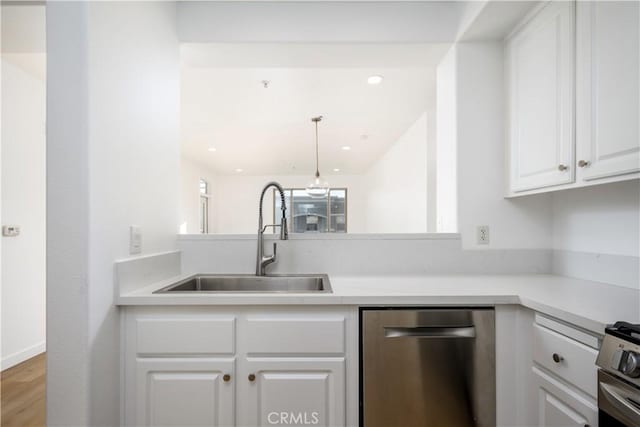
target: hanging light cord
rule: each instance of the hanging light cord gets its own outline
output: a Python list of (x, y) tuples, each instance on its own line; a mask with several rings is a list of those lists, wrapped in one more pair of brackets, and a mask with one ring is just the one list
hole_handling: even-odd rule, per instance
[(322, 116), (319, 116), (312, 119), (315, 123), (315, 129), (316, 149), (316, 175), (315, 173), (316, 178), (320, 178), (319, 167), (319, 155), (318, 134), (318, 123), (321, 119), (322, 121)]
[(316, 121), (315, 124), (316, 147), (316, 178), (318, 178), (320, 176), (319, 171), (319, 157), (318, 138), (318, 121)]

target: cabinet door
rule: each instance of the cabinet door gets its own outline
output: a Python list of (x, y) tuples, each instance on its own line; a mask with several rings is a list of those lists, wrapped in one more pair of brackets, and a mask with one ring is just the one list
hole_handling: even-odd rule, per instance
[(598, 419), (597, 407), (594, 401), (584, 397), (572, 388), (562, 383), (548, 374), (534, 367), (533, 370), (533, 379), (537, 392), (538, 399), (537, 403), (538, 407), (538, 425), (546, 427), (566, 427), (577, 426), (575, 427), (597, 426), (597, 417)]
[(262, 426), (271, 425), (304, 426), (308, 425), (323, 426), (344, 426), (346, 406), (345, 387), (345, 362), (343, 358), (300, 358), (294, 359), (286, 358), (250, 358), (246, 364), (247, 372), (254, 376), (252, 380), (245, 379), (246, 384), (239, 396), (240, 405), (247, 405), (246, 409), (239, 411), (240, 425)]
[[(234, 359), (175, 359), (137, 359), (136, 364), (136, 426), (229, 426), (234, 424), (234, 407), (233, 403), (234, 387)], [(223, 379), (224, 375), (230, 375), (229, 382)]]
[(506, 44), (507, 68), (509, 83), (509, 125), (510, 181), (511, 191), (515, 192), (574, 182), (575, 177), (574, 158), (574, 46), (574, 2), (550, 2), (513, 35), (509, 39)]
[(605, 1), (591, 2), (578, 2), (577, 11), (578, 24), (577, 29), (577, 128), (577, 158), (579, 162), (579, 179), (590, 180), (633, 173), (640, 171), (640, 109), (639, 105), (640, 89), (640, 69), (639, 65), (640, 47), (640, 6), (639, 2)]

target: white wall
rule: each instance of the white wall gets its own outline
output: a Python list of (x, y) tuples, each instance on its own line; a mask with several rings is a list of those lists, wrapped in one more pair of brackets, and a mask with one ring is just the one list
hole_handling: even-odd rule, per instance
[[(504, 199), (505, 179), (504, 97), (503, 58), (502, 42), (459, 43), (456, 48), (456, 122), (458, 189), (458, 224), (465, 248), (481, 249), (512, 248), (549, 248), (551, 244), (551, 211), (550, 194), (513, 199)], [(476, 227), (480, 225), (490, 225), (490, 245), (478, 245), (476, 241)]]
[(91, 422), (95, 425), (112, 425), (119, 415), (118, 404), (118, 377), (114, 374), (119, 369), (119, 318), (117, 309), (113, 305), (113, 261), (128, 256), (129, 224), (142, 226), (142, 244), (143, 254), (174, 249), (179, 204), (179, 48), (175, 31), (175, 4), (171, 2), (93, 2), (89, 8), (90, 48), (89, 54), (90, 132), (90, 237), (89, 343), (91, 351)]
[[(466, 251), (462, 249), (459, 236), (450, 234), (420, 235), (387, 234), (383, 235), (353, 235), (320, 233), (291, 235), (288, 241), (278, 241), (278, 261), (267, 268), (270, 273), (303, 273), (320, 272), (332, 275), (372, 275), (399, 274), (403, 275), (468, 273), (487, 274), (549, 273), (551, 261), (549, 250), (537, 249), (482, 251)], [(222, 236), (217, 235), (201, 236), (184, 235), (178, 237), (178, 246), (181, 251), (183, 273), (207, 272), (214, 273), (251, 273), (255, 268), (256, 241), (254, 237)], [(271, 249), (271, 241), (276, 241), (278, 236), (266, 236), (265, 247)]]
[(75, 2), (55, 2), (47, 5), (47, 239), (47, 425), (85, 426), (89, 424), (89, 349), (88, 345), (89, 239), (89, 148), (88, 139), (89, 115), (87, 25), (87, 3)]
[(366, 184), (366, 232), (375, 233), (424, 233), (427, 229), (427, 142), (428, 136), (426, 111), (416, 120), (394, 144), (372, 166), (364, 176)]
[[(258, 208), (260, 193), (265, 184), (271, 181), (279, 182), (284, 188), (304, 188), (312, 178), (311, 174), (305, 175), (251, 176), (237, 175), (231, 176), (223, 175), (215, 177), (214, 196), (211, 202), (214, 208), (213, 221), (217, 233), (234, 234), (253, 234), (257, 232)], [(333, 188), (348, 188), (348, 205), (347, 210), (348, 232), (353, 233), (364, 232), (365, 223), (364, 196), (360, 176), (336, 175), (323, 176)], [(273, 193), (271, 188), (265, 197), (263, 208), (265, 224), (273, 223)]]
[(24, 61), (40, 62), (44, 54), (24, 54), (3, 55), (2, 63), (2, 153), (2, 224), (21, 226), (21, 234), (16, 237), (3, 237), (2, 268), (2, 369), (6, 369), (45, 350), (46, 321), (45, 226), (46, 221), (45, 198), (46, 191), (45, 168), (46, 143), (45, 138), (45, 82), (38, 76), (27, 72), (15, 64), (12, 59), (17, 55)]
[[(49, 425), (119, 425), (119, 314), (113, 305), (114, 285), (114, 260), (128, 256), (129, 224), (141, 225), (143, 254), (175, 248), (179, 203), (179, 58), (175, 27), (175, 4), (171, 2), (109, 2), (69, 3), (63, 2), (47, 5), (49, 56), (48, 106), (49, 116), (48, 142), (54, 154), (49, 157), (49, 226), (61, 221), (69, 233), (68, 221), (74, 220), (75, 226), (69, 234), (49, 233), (49, 264), (63, 263), (48, 274), (49, 288), (48, 306), (55, 314), (49, 322), (49, 337), (55, 337), (54, 352), (49, 352), (47, 403)], [(76, 328), (63, 329), (61, 319), (77, 324)], [(70, 213), (66, 203), (80, 205), (78, 210)], [(78, 289), (61, 282), (70, 278)], [(63, 303), (68, 313), (61, 312)]]
[(427, 110), (427, 188), (427, 232), (432, 233), (437, 232), (437, 141), (437, 101), (436, 96), (431, 96)]
[(640, 181), (634, 180), (623, 182), (557, 192), (552, 195), (553, 207), (553, 269), (554, 273), (573, 277), (610, 283), (640, 290)]
[(216, 217), (215, 212), (216, 204), (213, 199), (215, 186), (216, 176), (210, 169), (184, 156), (181, 156), (180, 165), (181, 186), (180, 189), (180, 211), (179, 230), (181, 234), (198, 234), (200, 231), (200, 197), (201, 197), (199, 185), (201, 179), (205, 179), (209, 185), (209, 194), (210, 198), (209, 209), (209, 233), (216, 233), (216, 227), (214, 219)]
[(639, 257), (640, 253), (640, 181), (634, 180), (625, 182), (557, 192), (552, 195), (553, 207), (553, 249), (562, 250)]
[[(349, 233), (426, 233), (428, 212), (427, 169), (428, 116), (425, 112), (416, 120), (394, 144), (363, 175), (323, 175), (332, 188), (348, 188), (347, 220)], [(311, 181), (312, 175), (279, 175), (275, 176), (237, 175), (216, 175), (205, 167), (187, 159), (183, 159), (181, 172), (182, 178), (181, 225), (187, 222), (186, 231), (181, 229), (182, 234), (198, 233), (199, 214), (198, 209), (198, 178), (207, 176), (212, 184), (212, 197), (210, 201), (210, 232), (228, 234), (252, 234), (256, 232), (259, 194), (268, 181), (277, 181), (286, 188), (303, 188)], [(273, 193), (269, 190), (264, 203), (264, 213), (265, 223), (273, 223)]]
[(456, 47), (453, 46), (437, 67), (437, 84), (436, 97), (437, 101), (436, 176), (436, 232), (458, 232), (457, 193), (457, 152), (456, 129), (457, 124), (456, 117), (456, 80), (457, 76), (456, 65)]
[[(428, 213), (427, 165), (428, 127), (428, 115), (425, 111), (401, 136), (369, 169), (364, 175), (323, 174), (332, 188), (348, 188), (347, 220), (349, 233), (425, 233), (427, 229)], [(184, 157), (181, 163), (181, 234), (199, 233), (198, 177), (206, 177), (212, 183), (210, 205), (210, 232), (226, 234), (252, 234), (256, 232), (259, 194), (268, 181), (277, 181), (286, 188), (303, 188), (311, 181), (312, 175), (279, 175), (275, 176), (237, 175), (215, 175), (211, 170)], [(273, 194), (271, 189), (266, 196), (264, 206), (265, 223), (273, 223)]]

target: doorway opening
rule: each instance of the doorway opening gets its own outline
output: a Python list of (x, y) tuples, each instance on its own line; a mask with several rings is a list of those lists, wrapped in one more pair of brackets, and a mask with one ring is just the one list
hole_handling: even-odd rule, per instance
[(46, 331), (46, 38), (44, 2), (1, 3), (1, 91), (0, 220), (2, 231), (0, 251), (1, 303), (1, 417), (3, 426), (19, 425), (40, 426), (45, 425)]

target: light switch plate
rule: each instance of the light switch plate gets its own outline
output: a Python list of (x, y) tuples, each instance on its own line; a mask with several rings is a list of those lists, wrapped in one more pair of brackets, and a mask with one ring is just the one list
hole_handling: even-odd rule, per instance
[(19, 235), (20, 233), (20, 227), (15, 225), (6, 225), (2, 227), (2, 235), (6, 237), (14, 237)]
[(140, 254), (142, 251), (142, 234), (141, 227), (134, 225), (130, 225), (130, 243), (129, 252), (131, 255)]

